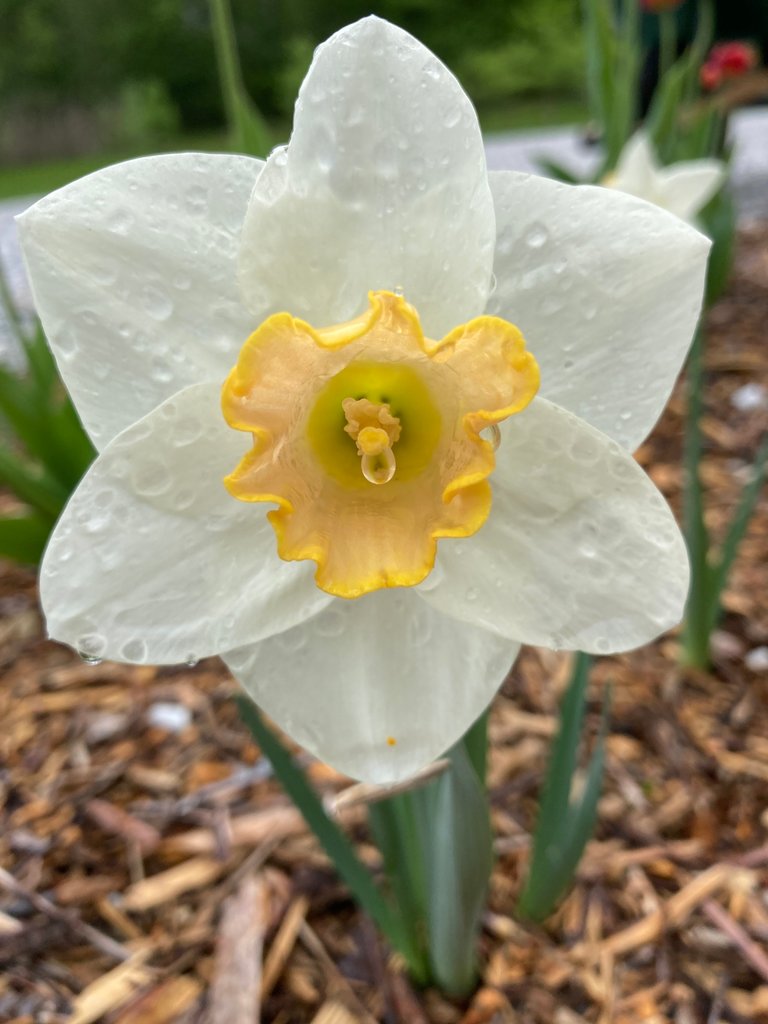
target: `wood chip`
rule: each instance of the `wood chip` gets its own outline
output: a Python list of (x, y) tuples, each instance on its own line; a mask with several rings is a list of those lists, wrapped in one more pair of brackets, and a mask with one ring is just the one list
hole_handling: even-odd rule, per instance
[(264, 964), (262, 983), (262, 1000), (267, 998), (280, 976), (290, 955), (305, 919), (309, 903), (305, 897), (298, 897), (289, 907), (272, 942)]
[(243, 879), (235, 893), (224, 902), (218, 929), (216, 955), (209, 1013), (209, 1024), (257, 1024), (260, 1019), (261, 991), (261, 968), (265, 923), (265, 897), (264, 884), (260, 876), (252, 874)]
[(324, 1004), (312, 1020), (312, 1024), (359, 1024), (360, 1017), (355, 1016), (338, 1001), (332, 1000)]
[(194, 1007), (202, 993), (202, 984), (188, 974), (169, 979), (158, 986), (143, 994), (115, 1018), (114, 1024), (173, 1024), (178, 1021)]
[[(307, 827), (299, 811), (293, 807), (279, 806), (236, 817), (230, 820), (230, 842), (233, 847), (246, 846), (256, 846), (276, 836), (286, 838), (307, 832)], [(195, 854), (211, 854), (217, 852), (217, 838), (213, 830), (205, 828), (186, 831), (162, 841), (159, 852), (171, 856)]]
[(138, 819), (121, 808), (105, 800), (95, 799), (87, 803), (85, 809), (88, 815), (100, 828), (109, 833), (119, 836), (127, 842), (134, 845), (142, 856), (147, 856), (156, 849), (160, 841), (160, 833), (151, 825)]
[(696, 876), (682, 889), (671, 897), (657, 910), (620, 932), (611, 936), (602, 943), (600, 952), (606, 952), (616, 957), (647, 943), (655, 941), (665, 928), (679, 928), (687, 919), (692, 911), (710, 896), (725, 885), (734, 872), (733, 864), (716, 864), (701, 874)]
[(226, 865), (215, 858), (201, 856), (193, 858), (163, 872), (138, 881), (126, 889), (122, 901), (122, 907), (129, 912), (143, 912), (167, 903), (190, 891), (202, 888), (213, 883), (220, 876)]
[(137, 990), (153, 981), (153, 971), (145, 965), (150, 952), (148, 948), (134, 954), (129, 960), (100, 977), (82, 991), (72, 1004), (72, 1015), (67, 1024), (92, 1024), (109, 1011), (113, 1012), (121, 1008), (136, 994)]

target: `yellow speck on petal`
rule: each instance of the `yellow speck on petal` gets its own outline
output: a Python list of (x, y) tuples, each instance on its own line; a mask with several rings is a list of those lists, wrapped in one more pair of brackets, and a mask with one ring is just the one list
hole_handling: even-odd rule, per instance
[(393, 747), (397, 745), (397, 741), (395, 737), (389, 736), (386, 741), (388, 746)]
[(411, 586), (421, 582), (434, 566), (438, 539), (470, 536), (483, 526), (491, 507), (490, 476), (494, 468), (499, 422), (525, 409), (539, 387), (539, 370), (518, 329), (500, 318), (483, 315), (454, 330), (438, 343), (425, 338), (415, 309), (400, 295), (388, 292), (370, 293), (368, 310), (353, 321), (318, 330), (284, 312), (271, 316), (247, 339), (222, 391), (222, 409), (231, 427), (252, 434), (254, 446), (224, 482), (230, 493), (241, 501), (274, 503), (267, 515), (276, 533), (278, 555), (285, 560), (314, 560), (317, 586), (335, 596), (353, 599), (383, 587)]

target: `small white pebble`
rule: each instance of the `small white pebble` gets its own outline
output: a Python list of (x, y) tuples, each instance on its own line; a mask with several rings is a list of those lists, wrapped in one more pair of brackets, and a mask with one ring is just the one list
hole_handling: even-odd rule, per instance
[(86, 730), (86, 741), (88, 745), (95, 745), (109, 740), (128, 728), (130, 719), (127, 714), (106, 712), (95, 714), (88, 723)]
[(180, 732), (190, 725), (192, 717), (188, 708), (182, 704), (170, 702), (154, 702), (147, 710), (147, 720), (150, 725), (174, 733)]
[(749, 669), (756, 672), (764, 671), (768, 671), (768, 646), (760, 646), (749, 651), (746, 655), (744, 659), (745, 666)]
[(731, 396), (731, 403), (738, 411), (750, 411), (768, 405), (768, 390), (762, 385), (753, 382), (744, 385), (737, 389)]

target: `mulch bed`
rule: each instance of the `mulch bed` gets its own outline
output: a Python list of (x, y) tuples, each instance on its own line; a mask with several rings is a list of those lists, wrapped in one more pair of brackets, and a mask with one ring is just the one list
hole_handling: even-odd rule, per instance
[[(474, 998), (461, 1005), (413, 988), (370, 924), (359, 913), (236, 717), (232, 683), (217, 661), (176, 669), (83, 664), (68, 650), (43, 640), (33, 576), (8, 565), (0, 571), (0, 822), (0, 1020), (23, 1023), (242, 1024), (260, 1019), (273, 1024), (375, 1022), (418, 1024), (592, 1024), (768, 1022), (768, 503), (763, 498), (733, 573), (711, 674), (678, 668), (674, 635), (626, 657), (600, 660), (593, 674), (589, 714), (590, 736), (597, 728), (603, 683), (613, 683), (613, 706), (599, 825), (570, 896), (542, 928), (524, 926), (515, 919), (515, 902), (525, 871), (541, 779), (567, 669), (561, 656), (529, 650), (520, 658), (493, 707), (490, 787), (498, 854), (481, 943), (481, 984)], [(736, 273), (727, 295), (710, 314), (704, 481), (709, 495), (708, 520), (716, 536), (723, 536), (768, 417), (768, 224), (751, 224), (740, 231)], [(682, 395), (679, 389), (640, 459), (675, 506), (679, 508)], [(340, 816), (374, 870), (379, 856), (366, 837), (364, 809), (351, 807)], [(349, 784), (323, 765), (310, 763), (309, 776), (329, 796)], [(744, 384), (763, 385), (756, 393), (745, 403)]]

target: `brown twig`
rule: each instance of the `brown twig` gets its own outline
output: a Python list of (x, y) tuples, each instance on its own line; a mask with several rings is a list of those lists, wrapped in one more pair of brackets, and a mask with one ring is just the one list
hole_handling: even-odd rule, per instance
[(703, 912), (715, 926), (719, 928), (728, 937), (754, 969), (768, 983), (768, 956), (758, 944), (754, 941), (740, 924), (718, 903), (712, 899), (707, 899), (702, 906)]
[(72, 931), (101, 952), (121, 962), (131, 958), (132, 952), (122, 945), (81, 920), (71, 912), (63, 910), (44, 897), (21, 884), (6, 869), (0, 868), (0, 885), (26, 900), (37, 910), (52, 919), (65, 925)]
[(442, 759), (432, 763), (411, 777), (400, 782), (384, 785), (361, 783), (350, 786), (340, 792), (325, 799), (324, 804), (327, 813), (332, 816), (337, 816), (343, 811), (354, 806), (376, 803), (396, 795), (415, 790), (427, 784), (445, 772), (450, 765), (449, 759)]

